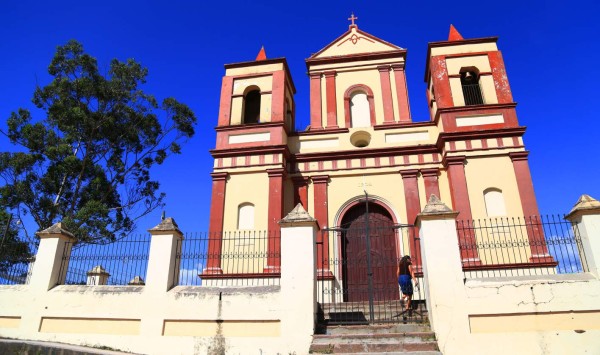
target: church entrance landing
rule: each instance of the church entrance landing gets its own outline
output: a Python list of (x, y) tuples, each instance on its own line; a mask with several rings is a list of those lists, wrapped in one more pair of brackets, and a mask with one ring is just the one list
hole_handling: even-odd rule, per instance
[[(317, 243), (317, 260), (319, 319), (322, 324), (362, 324), (417, 321), (423, 321), (423, 313), (418, 308), (424, 299), (419, 288), (414, 289), (413, 311), (405, 312), (400, 300), (400, 294), (396, 273), (399, 260), (405, 254), (410, 254), (409, 250), (415, 250), (414, 243), (419, 243), (414, 226), (396, 224), (385, 207), (372, 200), (365, 200), (348, 209), (344, 214), (339, 227), (323, 229)], [(412, 255), (414, 265), (420, 265), (420, 256)]]

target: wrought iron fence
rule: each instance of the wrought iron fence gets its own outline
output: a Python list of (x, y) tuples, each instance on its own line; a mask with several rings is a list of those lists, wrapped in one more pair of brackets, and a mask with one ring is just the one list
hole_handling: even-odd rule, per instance
[[(372, 221), (366, 230), (366, 224), (356, 229), (336, 228), (321, 231), (317, 244), (317, 261), (319, 320), (320, 325), (415, 322), (424, 322), (427, 318), (424, 305), (425, 301), (423, 276), (419, 245), (418, 230), (413, 226), (382, 224)], [(402, 255), (410, 255), (416, 276), (413, 280), (413, 295), (410, 308), (407, 312), (398, 283), (397, 268)]]
[(548, 216), (536, 216), (521, 218), (517, 217), (511, 218), (507, 217), (475, 220), (457, 220), (457, 228), (465, 278), (518, 276), (575, 273), (587, 271), (587, 261), (582, 246), (577, 224), (573, 224), (557, 214)]
[(176, 265), (174, 279), (176, 285), (215, 286), (247, 286), (280, 285), (280, 231), (236, 231), (234, 232), (206, 233), (194, 233), (186, 234), (183, 240), (179, 241), (177, 247)]
[(60, 274), (59, 284), (86, 285), (144, 285), (149, 256), (150, 236), (139, 235), (130, 237), (110, 243), (99, 244), (65, 243)]
[(34, 264), (38, 246), (37, 242), (14, 239), (2, 240), (0, 246), (0, 285), (28, 284), (31, 276), (31, 272)]

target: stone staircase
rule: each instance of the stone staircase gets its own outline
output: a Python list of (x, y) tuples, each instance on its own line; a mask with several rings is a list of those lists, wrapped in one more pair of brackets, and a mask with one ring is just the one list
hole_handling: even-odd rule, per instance
[[(321, 309), (325, 320), (318, 328), (310, 348), (310, 353), (317, 354), (398, 354), (441, 355), (438, 349), (437, 342), (429, 324), (425, 307), (422, 303), (415, 302), (413, 311), (409, 313), (401, 313), (402, 307), (398, 307), (398, 301), (392, 302), (385, 302), (375, 304), (374, 313), (375, 323), (386, 323), (369, 325), (368, 321), (370, 316), (367, 303), (360, 303), (322, 304)], [(352, 325), (331, 325), (335, 323), (356, 323)]]
[(381, 323), (428, 323), (427, 310), (424, 303), (420, 301), (413, 301), (412, 306), (413, 311), (409, 313), (403, 312), (404, 307), (399, 300), (388, 300), (384, 301), (375, 301), (373, 306), (373, 321), (371, 321), (371, 315), (368, 302), (348, 302), (319, 304), (320, 316), (320, 324), (356, 324)]
[(384, 325), (372, 325), (330, 326), (326, 327), (326, 334), (315, 334), (309, 352), (314, 354), (399, 354), (440, 355), (435, 337), (428, 324), (388, 324)]

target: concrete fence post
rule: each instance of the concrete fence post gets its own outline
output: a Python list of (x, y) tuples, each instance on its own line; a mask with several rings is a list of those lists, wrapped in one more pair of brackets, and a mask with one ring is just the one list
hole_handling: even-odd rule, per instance
[(160, 224), (149, 230), (148, 230), (152, 237), (150, 247), (148, 265), (147, 270), (145, 290), (152, 292), (165, 292), (172, 288), (178, 280), (180, 264), (176, 257), (181, 248), (181, 242), (183, 239), (183, 235), (178, 226), (173, 218), (166, 218)]
[(466, 299), (466, 292), (464, 286), (461, 256), (458, 244), (458, 236), (456, 228), (456, 219), (458, 212), (453, 211), (449, 208), (433, 194), (424, 209), (417, 217), (417, 225), (420, 230), (420, 241), (422, 253), (427, 308), (430, 322), (438, 340), (440, 350), (444, 353), (456, 353), (457, 349), (448, 349), (445, 344), (460, 344), (469, 332), (469, 326), (467, 312), (465, 307)]
[(62, 228), (61, 223), (57, 223), (49, 228), (35, 234), (40, 238), (40, 242), (33, 267), (29, 286), (32, 290), (41, 291), (47, 291), (55, 286), (60, 282), (65, 280), (66, 273), (68, 268), (68, 258), (63, 264), (63, 256), (70, 256), (73, 241), (75, 241), (74, 235)]
[(281, 336), (287, 347), (286, 352), (307, 353), (314, 333), (316, 316), (316, 267), (315, 262), (317, 223), (304, 209), (299, 203), (290, 213), (279, 222), (281, 229), (281, 303), (282, 307), (281, 330)]
[(576, 223), (578, 232), (581, 239), (581, 247), (585, 256), (585, 261), (587, 261), (587, 266), (583, 265), (585, 271), (592, 273), (595, 277), (600, 279), (600, 201), (593, 198), (588, 195), (582, 195), (571, 211), (565, 218), (573, 223)]
[[(181, 242), (184, 236), (173, 218), (166, 218), (158, 225), (148, 231), (151, 235), (151, 239), (146, 277), (146, 282), (144, 286), (144, 296), (152, 300), (152, 303), (159, 304), (164, 301), (168, 290), (175, 286), (178, 282), (180, 266), (180, 260), (177, 259), (177, 253), (181, 251)], [(159, 312), (154, 312), (142, 318), (140, 329), (140, 335), (151, 339), (162, 335), (162, 331), (164, 323), (164, 316)]]

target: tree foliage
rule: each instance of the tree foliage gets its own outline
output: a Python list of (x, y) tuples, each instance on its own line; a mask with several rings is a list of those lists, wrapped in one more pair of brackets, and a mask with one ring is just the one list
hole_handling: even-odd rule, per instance
[(44, 87), (36, 87), (32, 102), (46, 114), (44, 119), (34, 120), (28, 110), (22, 109), (12, 113), (7, 121), (8, 129), (4, 134), (16, 148), (12, 152), (0, 152), (0, 176), (5, 184), (0, 187), (0, 207), (13, 211), (19, 216), (30, 214), (40, 230), (59, 221), (80, 240), (88, 242), (110, 241), (125, 235), (133, 230), (136, 220), (162, 205), (164, 195), (159, 190), (159, 182), (151, 179), (150, 172), (152, 166), (163, 163), (169, 155), (181, 153), (180, 144), (193, 136), (196, 117), (189, 107), (172, 98), (166, 98), (159, 104), (155, 97), (141, 90), (149, 71), (132, 58), (124, 62), (113, 58), (106, 74), (101, 74), (96, 59), (86, 53), (79, 42), (72, 40), (63, 46), (59, 46), (48, 68), (52, 81)]
[(18, 229), (16, 225), (16, 221), (4, 210), (0, 210), (0, 279), (10, 280), (11, 277), (16, 276), (23, 276), (21, 275), (7, 274), (12, 266), (16, 264), (27, 264), (33, 255), (32, 244), (20, 239), (18, 236)]

